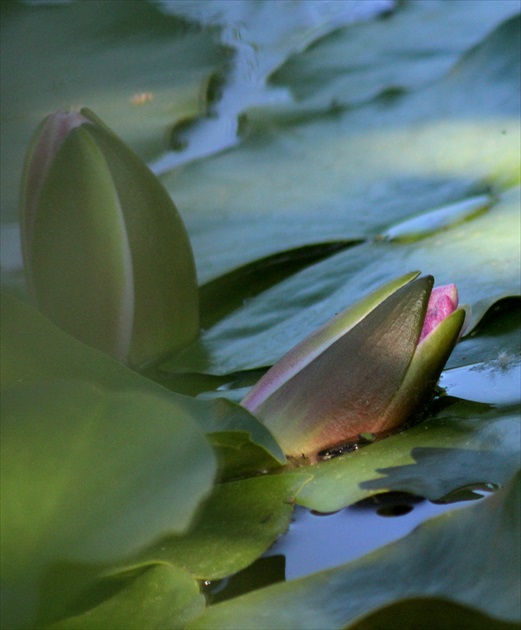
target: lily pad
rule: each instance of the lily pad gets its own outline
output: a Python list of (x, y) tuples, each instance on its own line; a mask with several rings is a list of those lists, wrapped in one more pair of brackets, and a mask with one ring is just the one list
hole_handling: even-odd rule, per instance
[(499, 369), (505, 369), (512, 363), (521, 360), (521, 301), (517, 298), (498, 301), (486, 314), (484, 318), (473, 331), (462, 340), (456, 347), (448, 361), (447, 368), (452, 368), (471, 365), (480, 362), (495, 363)]
[(206, 111), (205, 88), (210, 74), (223, 70), (229, 60), (226, 48), (215, 41), (211, 31), (203, 31), (174, 16), (166, 16), (152, 3), (131, 0), (127, 2), (75, 2), (56, 5), (12, 3), (11, 10), (2, 16), (2, 177), (2, 215), (4, 221), (16, 219), (20, 173), (24, 153), (34, 129), (45, 116), (58, 108), (88, 106), (145, 159), (155, 157), (168, 147), (168, 130), (181, 119), (201, 114)]
[[(188, 625), (191, 629), (234, 628), (297, 628), (313, 630), (317, 628), (341, 629), (383, 606), (405, 598), (432, 597), (445, 599), (499, 620), (518, 624), (521, 618), (519, 566), (521, 562), (519, 534), (521, 474), (494, 495), (463, 509), (443, 514), (424, 523), (406, 537), (351, 563), (289, 582), (274, 585), (208, 608), (203, 614)], [(476, 580), (485, 574), (488, 579)]]
[(434, 276), (437, 285), (456, 283), (462, 303), (470, 304), (472, 308), (472, 321), (467, 334), (493, 303), (508, 296), (519, 295), (519, 267), (521, 263), (519, 246), (520, 220), (520, 189), (516, 188), (504, 193), (493, 208), (469, 221), (411, 244), (382, 241), (368, 242), (334, 255), (299, 272), (257, 296), (203, 333), (198, 341), (176, 355), (163, 369), (174, 371), (195, 371), (224, 374), (271, 365), (300, 341), (335, 315), (385, 282), (408, 271), (419, 269)]
[[(135, 372), (108, 356), (80, 342), (62, 331), (37, 311), (9, 294), (3, 294), (2, 299), (2, 359), (1, 364), (2, 386), (6, 387), (22, 383), (44, 382), (50, 379), (72, 378), (114, 389), (154, 395), (165, 399), (185, 422), (197, 425), (209, 438), (219, 456), (220, 474), (226, 477), (278, 466), (285, 461), (283, 453), (267, 429), (242, 407), (224, 400), (198, 400), (172, 392)], [(203, 448), (206, 453), (206, 441)]]
[(160, 561), (173, 563), (184, 568), (197, 578), (207, 580), (220, 579), (244, 569), (265, 552), (276, 539), (288, 529), (296, 495), (300, 489), (311, 477), (304, 471), (292, 477), (285, 475), (268, 475), (219, 484), (203, 506), (193, 527), (185, 535), (162, 538), (155, 545), (138, 556), (137, 560), (144, 563)]
[(252, 1), (244, 2), (230, 2), (226, 0), (193, 0), (189, 2), (174, 2), (159, 0), (159, 5), (168, 13), (182, 16), (197, 22), (206, 28), (218, 29), (221, 41), (233, 50), (234, 59), (225, 77), (213, 77), (208, 90), (215, 95), (209, 117), (179, 125), (173, 132), (181, 152), (170, 151), (151, 164), (155, 173), (163, 173), (188, 162), (229, 149), (240, 142), (242, 133), (243, 112), (250, 107), (266, 103), (270, 104), (288, 101), (288, 90), (266, 85), (268, 77), (295, 52), (301, 51), (312, 42), (342, 25), (370, 19), (394, 7), (396, 0), (352, 0), (346, 3), (333, 0), (321, 0), (319, 4)]
[(308, 468), (313, 478), (298, 494), (297, 503), (320, 512), (333, 512), (368, 496), (389, 491), (403, 491), (436, 500), (461, 487), (478, 483), (501, 485), (514, 474), (519, 465), (521, 437), (518, 407), (495, 408), (490, 405), (449, 399), (445, 408), (418, 425), (393, 436)]
[(511, 18), (459, 60), (449, 73), (419, 90), (392, 95), (384, 94), (354, 109), (328, 111), (316, 115), (292, 113), (290, 109), (263, 108), (248, 112), (248, 132), (241, 146), (226, 153), (187, 166), (163, 178), (186, 222), (193, 244), (200, 281), (205, 282), (256, 259), (307, 244), (372, 237), (397, 221), (491, 190), (500, 190), (519, 182), (520, 142), (519, 108), (520, 98), (519, 18)]
[(44, 626), (48, 630), (110, 630), (131, 630), (181, 628), (204, 609), (205, 599), (201, 593), (197, 581), (182, 569), (168, 564), (158, 563), (147, 568), (114, 595), (82, 613)]
[(190, 418), (171, 400), (157, 394), (132, 391), (113, 391), (71, 379), (22, 384), (2, 391), (2, 580), (7, 582), (35, 576), (49, 563), (59, 561), (108, 562), (120, 560), (148, 544), (162, 533), (170, 531), (181, 532), (186, 530), (200, 502), (211, 490), (216, 469), (212, 450)]
[(249, 474), (255, 474), (263, 470), (278, 467), (286, 462), (284, 453), (272, 435), (265, 426), (244, 408), (225, 399), (216, 397), (212, 402), (211, 407), (212, 413), (198, 414), (197, 419), (200, 428), (204, 430), (218, 457), (221, 475), (223, 479), (237, 478)]
[(472, 12), (466, 0), (458, 0), (449, 4), (441, 0), (403, 2), (384, 19), (342, 28), (320, 39), (302, 53), (291, 58), (270, 80), (274, 85), (288, 87), (299, 104), (308, 109), (353, 106), (389, 90), (411, 90), (437, 79), (447, 72), (471, 46), (476, 45), (504, 20), (519, 12), (519, 5), (509, 0), (487, 0), (474, 3)]
[(430, 597), (420, 597), (401, 600), (378, 609), (359, 620), (345, 627), (345, 630), (386, 630), (393, 627), (398, 627), (402, 630), (416, 630), (426, 625), (428, 619), (429, 627), (447, 630), (475, 630), (479, 628), (485, 628), (489, 630), (515, 630), (519, 627), (517, 623), (494, 618), (474, 608), (455, 603), (447, 599)]

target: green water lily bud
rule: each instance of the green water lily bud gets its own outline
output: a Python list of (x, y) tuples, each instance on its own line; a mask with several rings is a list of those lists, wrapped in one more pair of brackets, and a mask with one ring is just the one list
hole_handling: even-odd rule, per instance
[(163, 356), (193, 340), (199, 331), (198, 289), (193, 254), (185, 227), (170, 196), (156, 177), (133, 151), (88, 109), (77, 112), (58, 111), (45, 119), (38, 129), (26, 157), (22, 187), (21, 221), (23, 255), (30, 293), (40, 310), (63, 329), (88, 344), (96, 347), (132, 366), (139, 366)]
[(419, 272), (414, 272), (392, 281), (337, 316), (294, 348), (269, 370), (240, 403), (260, 419), (271, 431), (288, 457), (318, 461), (320, 453), (358, 441), (361, 434), (383, 434), (406, 423), (432, 393), (433, 389), (448, 358), (461, 333), (465, 318), (465, 309), (459, 308), (456, 287), (451, 285), (433, 290), (433, 276), (418, 278)]

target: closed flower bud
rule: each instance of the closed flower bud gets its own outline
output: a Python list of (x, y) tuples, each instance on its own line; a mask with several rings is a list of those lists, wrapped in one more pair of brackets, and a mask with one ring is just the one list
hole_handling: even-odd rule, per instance
[(289, 458), (317, 460), (320, 453), (359, 441), (361, 434), (382, 434), (405, 424), (432, 393), (433, 389), (448, 358), (461, 333), (465, 318), (465, 309), (457, 309), (458, 299), (455, 284), (434, 289), (432, 276), (417, 278), (418, 273), (411, 273), (389, 283), (337, 316), (295, 347), (267, 372), (241, 403), (270, 429)]
[(22, 187), (21, 225), (24, 261), (30, 294), (41, 311), (62, 328), (79, 339), (133, 366), (140, 366), (165, 355), (194, 339), (198, 333), (198, 290), (193, 256), (186, 230), (171, 198), (160, 182), (137, 156), (89, 110), (78, 112), (59, 111), (46, 118), (37, 131), (26, 157)]

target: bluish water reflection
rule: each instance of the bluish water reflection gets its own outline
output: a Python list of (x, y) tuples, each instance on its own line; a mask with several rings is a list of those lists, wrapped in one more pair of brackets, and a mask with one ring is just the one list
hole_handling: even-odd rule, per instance
[(412, 508), (407, 514), (386, 518), (378, 515), (375, 506), (351, 506), (331, 515), (316, 515), (304, 508), (297, 506), (294, 515), (294, 520), (287, 533), (278, 540), (266, 555), (285, 555), (285, 580), (295, 579), (322, 570), (331, 568), (356, 559), (382, 546), (392, 542), (408, 534), (423, 521), (447, 511), (467, 506), (474, 502), (465, 502), (446, 504), (435, 504), (425, 500), (414, 504), (401, 501), (394, 506), (408, 506)]
[(491, 361), (444, 371), (440, 377), (439, 385), (446, 390), (449, 395), (468, 400), (496, 405), (506, 405), (517, 404), (521, 398), (521, 356), (502, 351), (495, 360)]
[(155, 174), (162, 174), (183, 164), (209, 156), (232, 147), (239, 141), (239, 116), (249, 108), (291, 102), (292, 97), (288, 89), (267, 84), (269, 76), (294, 54), (303, 50), (314, 41), (341, 27), (355, 22), (369, 20), (395, 7), (395, 0), (351, 0), (345, 3), (334, 0), (308, 0), (298, 3), (286, 0), (255, 2), (237, 2), (233, 0), (212, 3), (205, 0), (195, 0), (180, 2), (173, 0), (159, 0), (163, 10), (209, 27), (218, 28), (220, 41), (233, 53), (233, 60), (226, 77), (226, 88), (219, 99), (210, 105), (209, 116), (202, 117), (190, 126), (189, 137), (183, 138), (183, 150), (167, 152), (150, 165)]

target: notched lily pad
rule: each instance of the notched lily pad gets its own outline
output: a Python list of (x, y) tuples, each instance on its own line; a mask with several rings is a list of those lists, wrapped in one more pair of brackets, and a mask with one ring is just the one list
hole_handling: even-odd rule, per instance
[[(388, 226), (421, 213), (493, 190), (497, 192), (519, 183), (520, 136), (519, 125), (519, 20), (513, 17), (502, 24), (461, 59), (448, 74), (414, 92), (369, 101), (357, 108), (298, 117), (291, 108), (249, 111), (250, 134), (238, 148), (191, 165), (163, 179), (186, 220), (194, 248), (199, 277), (203, 283), (262, 257), (307, 244), (376, 236)], [(458, 9), (466, 12), (469, 25), (472, 17), (463, 3)], [(485, 32), (494, 26), (487, 19)], [(414, 29), (421, 35), (423, 24)], [(492, 3), (487, 10), (496, 11)]]
[[(282, 584), (277, 584), (207, 608), (204, 613), (189, 624), (190, 629), (236, 628), (262, 629), (269, 627), (309, 630), (318, 628), (341, 629), (363, 619), (376, 610), (407, 598), (435, 598), (449, 601), (457, 606), (470, 608), (474, 619), (490, 617), (511, 624), (519, 623), (521, 618), (519, 566), (521, 562), (521, 547), (519, 538), (521, 477), (519, 473), (497, 493), (465, 508), (444, 514), (423, 523), (407, 536), (351, 563)], [(476, 576), (487, 576), (487, 579), (476, 580)]]
[(375, 443), (306, 469), (314, 477), (298, 494), (297, 503), (321, 512), (333, 512), (368, 496), (387, 491), (403, 491), (435, 500), (462, 486), (475, 483), (503, 484), (512, 475), (519, 465), (521, 434), (517, 408), (493, 408), (484, 404), (479, 405), (452, 398), (452, 403), (432, 417), (414, 427)]

